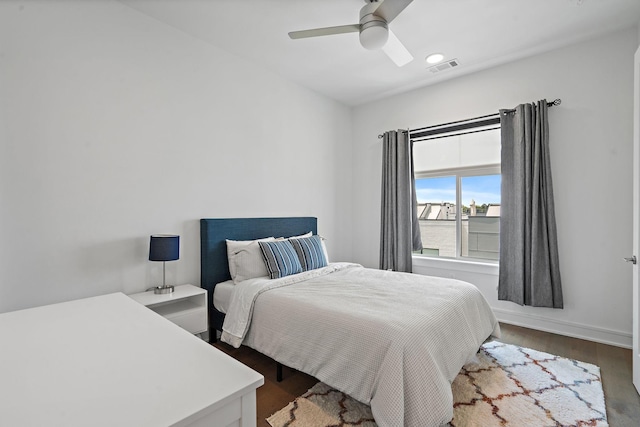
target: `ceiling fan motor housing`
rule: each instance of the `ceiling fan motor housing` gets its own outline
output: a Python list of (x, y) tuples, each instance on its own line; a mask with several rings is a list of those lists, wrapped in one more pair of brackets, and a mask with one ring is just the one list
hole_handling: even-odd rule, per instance
[(365, 48), (371, 50), (376, 50), (382, 48), (386, 43), (388, 39), (388, 26), (386, 20), (381, 17), (374, 14), (374, 11), (378, 8), (379, 4), (375, 2), (367, 4), (360, 10), (360, 29), (359, 36), (361, 45)]

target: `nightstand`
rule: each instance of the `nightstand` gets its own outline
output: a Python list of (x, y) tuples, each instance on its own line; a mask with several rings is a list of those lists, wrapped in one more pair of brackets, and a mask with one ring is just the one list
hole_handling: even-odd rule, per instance
[(193, 334), (199, 334), (207, 331), (208, 325), (207, 290), (188, 284), (176, 286), (174, 292), (169, 294), (155, 294), (153, 290), (129, 295), (133, 299)]

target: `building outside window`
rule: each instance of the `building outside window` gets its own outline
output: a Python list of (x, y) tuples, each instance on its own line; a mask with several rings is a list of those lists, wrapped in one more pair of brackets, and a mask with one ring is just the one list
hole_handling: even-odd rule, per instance
[(422, 238), (422, 249), (414, 253), (418, 256), (431, 256), (495, 261), (499, 259), (500, 199), (500, 131), (494, 127), (490, 130), (460, 134), (447, 134), (425, 140), (414, 140), (414, 165), (418, 206), (418, 215)]

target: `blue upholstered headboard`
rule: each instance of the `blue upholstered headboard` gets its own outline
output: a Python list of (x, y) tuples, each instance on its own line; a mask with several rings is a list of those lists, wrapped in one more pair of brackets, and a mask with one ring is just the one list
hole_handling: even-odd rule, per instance
[(317, 235), (317, 217), (282, 217), (280, 218), (226, 218), (200, 219), (201, 251), (201, 287), (208, 290), (209, 310), (213, 310), (213, 291), (216, 284), (230, 279), (225, 240), (253, 240), (266, 237), (289, 237), (306, 233), (310, 231)]

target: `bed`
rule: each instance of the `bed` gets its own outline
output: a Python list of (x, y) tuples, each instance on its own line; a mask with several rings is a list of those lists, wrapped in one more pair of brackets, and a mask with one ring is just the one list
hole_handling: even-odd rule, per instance
[(215, 336), (215, 330), (222, 331), (222, 340), (234, 346), (247, 345), (285, 365), (307, 373), (370, 406), (379, 427), (415, 426), (424, 427), (447, 424), (453, 413), (451, 383), (465, 362), (471, 358), (485, 340), (499, 335), (498, 323), (485, 299), (475, 286), (457, 280), (370, 269), (351, 263), (334, 263), (309, 271), (271, 280), (264, 278), (249, 279), (231, 286), (231, 300), (226, 306), (227, 314), (220, 312), (213, 306), (216, 284), (227, 282), (231, 278), (225, 240), (249, 240), (317, 234), (317, 219), (312, 217), (285, 218), (201, 219), (201, 264), (202, 286), (209, 291), (211, 335)]

